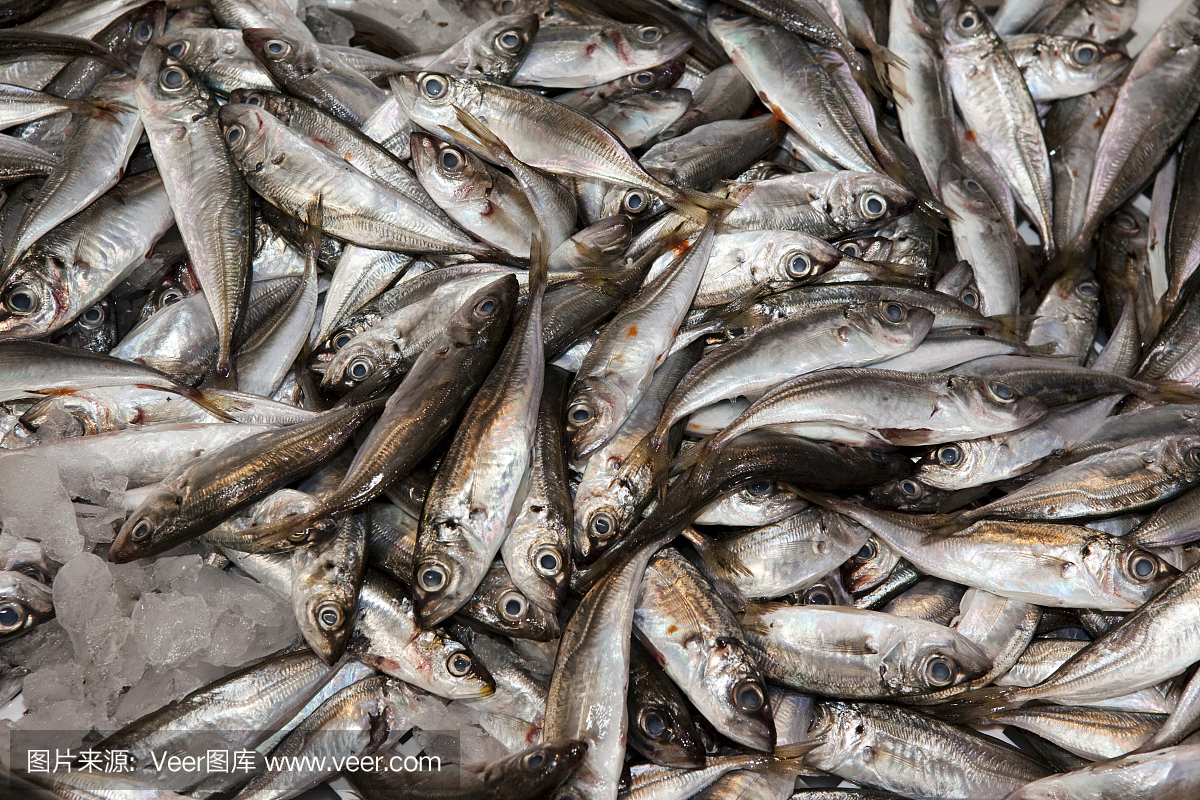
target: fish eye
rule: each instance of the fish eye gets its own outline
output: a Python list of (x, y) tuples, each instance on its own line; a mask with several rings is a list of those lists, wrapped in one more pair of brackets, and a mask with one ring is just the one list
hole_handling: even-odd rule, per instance
[(439, 160), (442, 167), (449, 172), (455, 172), (459, 170), (463, 163), (463, 159), (459, 153), (452, 149), (447, 149), (442, 152)]
[(615, 519), (607, 512), (600, 512), (593, 516), (589, 524), (590, 532), (596, 537), (602, 539), (606, 538), (614, 533), (616, 528)]
[(332, 343), (335, 351), (343, 349), (349, 344), (353, 337), (349, 332), (342, 332), (334, 337)]
[(761, 686), (757, 682), (746, 680), (736, 685), (733, 691), (733, 702), (742, 711), (753, 712), (760, 710), (765, 705), (765, 694)]
[(539, 750), (525, 756), (523, 760), (524, 767), (528, 769), (539, 769), (546, 760), (545, 751)]
[(169, 289), (160, 297), (159, 307), (161, 308), (175, 303), (182, 299), (182, 293), (176, 289)]
[(27, 565), (17, 569), (16, 571), (32, 579), (49, 586), (52, 582), (50, 578), (42, 570), (35, 566), (31, 565)]
[(1146, 581), (1150, 579), (1156, 575), (1158, 571), (1158, 565), (1155, 559), (1149, 555), (1143, 552), (1133, 552), (1128, 560), (1127, 571), (1130, 577), (1139, 582)]
[(93, 306), (85, 311), (80, 318), (81, 322), (85, 327), (94, 328), (102, 324), (106, 316), (103, 308), (99, 306)]
[(514, 52), (519, 50), (523, 43), (523, 38), (519, 31), (510, 29), (503, 32), (496, 37), (496, 43), (501, 49)]
[(291, 44), (280, 40), (269, 40), (264, 47), (266, 53), (272, 56), (281, 57), (285, 56), (291, 51)]
[(981, 184), (974, 179), (968, 179), (963, 183), (967, 189), (972, 192), (978, 193), (983, 191)]
[(174, 66), (170, 66), (161, 71), (159, 78), (159, 83), (161, 88), (167, 91), (175, 91), (184, 87), (187, 82), (188, 76), (181, 68)]
[(956, 445), (948, 445), (941, 448), (937, 451), (937, 458), (940, 463), (945, 466), (953, 466), (959, 463), (962, 458), (962, 450)]
[(1129, 233), (1134, 233), (1138, 232), (1140, 227), (1136, 219), (1127, 213), (1120, 212), (1114, 215), (1114, 223), (1123, 231)]
[(802, 278), (808, 276), (812, 269), (812, 260), (807, 254), (799, 253), (792, 256), (787, 263), (786, 271), (788, 275), (794, 278)]
[(1088, 65), (1094, 61), (1098, 55), (1098, 49), (1093, 45), (1089, 43), (1081, 43), (1076, 48), (1073, 54), (1076, 61), (1082, 65)]
[(517, 5), (516, 0), (503, 0), (498, 4), (497, 9), (500, 14), (506, 15), (515, 12)]
[(904, 321), (907, 316), (907, 309), (901, 304), (897, 302), (889, 302), (884, 305), (884, 313), (888, 320), (894, 323), (899, 323)]
[(805, 604), (818, 605), (834, 605), (834, 600), (831, 592), (826, 588), (822, 586), (817, 586), (809, 590), (804, 597)]
[(185, 41), (182, 40), (173, 42), (166, 47), (171, 56), (175, 58), (182, 58), (189, 48), (189, 43)]
[(934, 656), (926, 662), (924, 670), (926, 679), (931, 685), (938, 686), (947, 686), (952, 682), (954, 675), (954, 670), (950, 661), (942, 656)]
[(1193, 468), (1200, 469), (1200, 448), (1193, 448), (1185, 452), (1184, 459), (1187, 464)]
[(446, 664), (448, 672), (455, 677), (462, 677), (468, 674), (472, 667), (472, 661), (470, 657), (462, 652), (458, 652), (451, 655), (447, 660)]
[(447, 86), (446, 80), (441, 75), (427, 75), (420, 79), (420, 88), (425, 97), (431, 100), (436, 100), (441, 98), (446, 94)]
[(985, 384), (986, 389), (993, 399), (1004, 404), (1014, 403), (1017, 397), (1017, 391), (1008, 385), (1003, 383), (993, 381)]
[(654, 74), (649, 71), (642, 71), (634, 75), (631, 80), (635, 85), (645, 87), (651, 85), (654, 81)]
[(964, 304), (972, 308), (978, 308), (979, 304), (979, 297), (976, 291), (969, 289), (964, 291), (960, 298)]
[(979, 19), (973, 11), (968, 10), (960, 15), (957, 21), (959, 29), (964, 32), (972, 32), (978, 29), (979, 25)]
[(4, 305), (11, 313), (19, 315), (32, 314), (40, 308), (41, 302), (40, 294), (30, 286), (22, 284), (17, 284), (5, 296)]
[(913, 480), (909, 479), (903, 479), (898, 485), (901, 492), (906, 498), (911, 499), (920, 498), (924, 493), (920, 484)]
[(563, 560), (557, 548), (548, 546), (538, 550), (534, 555), (534, 562), (536, 570), (541, 574), (548, 577), (552, 577), (558, 575), (561, 571)]
[(651, 738), (656, 739), (663, 735), (667, 728), (666, 722), (662, 714), (657, 709), (649, 708), (642, 711), (640, 715), (640, 727), (645, 734)]
[(570, 422), (581, 425), (590, 422), (594, 416), (593, 411), (587, 403), (577, 403), (569, 409), (569, 418)]
[(245, 102), (252, 106), (262, 106), (262, 99), (259, 95), (251, 94), (246, 97)]
[(447, 570), (441, 564), (434, 563), (423, 566), (419, 573), (419, 581), (421, 588), (427, 591), (438, 591), (445, 587), (450, 579)]
[(1098, 283), (1089, 280), (1081, 283), (1078, 288), (1079, 293), (1083, 296), (1089, 298), (1097, 296), (1099, 291)]
[(768, 480), (761, 480), (750, 484), (747, 488), (747, 492), (751, 495), (757, 497), (764, 497), (771, 493), (773, 486), (772, 482)]
[(663, 33), (660, 28), (652, 26), (643, 26), (638, 28), (637, 38), (644, 43), (655, 43), (663, 37)]
[(136, 542), (142, 542), (148, 539), (152, 533), (153, 525), (149, 519), (141, 519), (131, 531), (130, 535), (132, 540)]
[(887, 200), (881, 195), (877, 193), (869, 193), (862, 198), (861, 207), (864, 213), (870, 218), (874, 219), (883, 216), (887, 210)]
[(20, 628), (24, 615), (24, 609), (16, 603), (10, 602), (0, 604), (0, 633), (8, 633)]
[(842, 252), (854, 258), (860, 258), (863, 252), (860, 246), (854, 242), (847, 242), (839, 245), (839, 248)]
[(323, 630), (328, 631), (333, 631), (341, 627), (344, 619), (344, 614), (340, 605), (332, 601), (328, 601), (318, 606), (315, 616), (319, 627)]
[(860, 549), (856, 555), (858, 559), (865, 561), (871, 560), (875, 558), (877, 554), (877, 546), (874, 541), (868, 540)]
[(485, 317), (490, 317), (496, 310), (498, 303), (492, 298), (486, 298), (475, 307), (475, 312), (478, 316)]
[[(135, 30), (135, 37), (139, 43), (143, 43), (149, 40), (153, 32), (152, 28), (149, 24), (143, 23)], [(178, 57), (172, 49), (172, 55), (176, 55)]]
[(633, 214), (637, 214), (644, 210), (647, 204), (645, 195), (641, 192), (637, 190), (628, 191), (622, 201), (622, 208), (626, 213)]
[(510, 622), (519, 622), (524, 618), (527, 608), (527, 602), (524, 596), (515, 591), (509, 591), (500, 596), (498, 604), (498, 608), (501, 617)]
[(373, 371), (373, 364), (367, 357), (359, 357), (350, 362), (346, 370), (348, 375), (356, 381), (360, 381), (368, 377)]
[(659, 134), (659, 139), (661, 140), (673, 138), (677, 136), (678, 134), (677, 130), (673, 128), (667, 128)]
[(234, 124), (229, 126), (225, 133), (225, 138), (228, 145), (235, 146), (244, 138), (245, 132), (245, 128), (239, 124)]

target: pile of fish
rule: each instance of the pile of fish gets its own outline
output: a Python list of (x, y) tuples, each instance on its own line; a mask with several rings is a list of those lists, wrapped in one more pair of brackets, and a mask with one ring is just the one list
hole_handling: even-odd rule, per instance
[(1137, 0), (1008, 0), (990, 14), (966, 0), (470, 0), (438, 3), (300, 0), (0, 0), (0, 701), (10, 703), (0, 798), (287, 800), (330, 781), (345, 797), (615, 800), (894, 798), (1127, 800), (1200, 797), (1200, 150), (1200, 0), (1182, 0), (1136, 54), (1127, 53)]

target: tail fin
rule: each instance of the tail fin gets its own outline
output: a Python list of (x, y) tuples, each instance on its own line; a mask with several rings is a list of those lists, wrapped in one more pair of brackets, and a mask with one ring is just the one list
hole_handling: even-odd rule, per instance
[(106, 98), (95, 98), (70, 101), (70, 110), (77, 115), (116, 122), (117, 114), (137, 111), (134, 107), (124, 102)]
[(714, 569), (727, 574), (739, 575), (749, 577), (752, 573), (739, 556), (719, 542), (705, 536), (690, 526), (683, 530), (683, 535), (693, 546), (705, 562), (711, 565)]
[[(235, 422), (238, 421), (227, 412), (228, 401), (218, 400), (214, 402), (213, 397), (208, 393), (198, 389), (181, 384), (177, 384), (164, 390), (177, 394), (190, 400), (214, 416), (226, 422)], [(220, 398), (221, 394), (216, 396)]]
[(1027, 690), (1021, 687), (999, 686), (991, 686), (980, 689), (964, 692), (943, 703), (922, 707), (924, 713), (946, 721), (958, 723), (976, 723), (985, 721), (990, 716), (1006, 710), (1020, 706), (1030, 699)]

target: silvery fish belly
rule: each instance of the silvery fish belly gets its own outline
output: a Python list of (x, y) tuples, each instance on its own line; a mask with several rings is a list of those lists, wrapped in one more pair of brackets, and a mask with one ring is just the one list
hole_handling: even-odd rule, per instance
[(375, 800), (673, 800), (759, 797), (801, 800), (1150, 800), (1200, 797), (1200, 224), (1200, 0), (872, 0), (332, 2), (328, 0), (0, 0), (0, 716), (7, 716), (14, 799), (288, 800), (331, 790)]

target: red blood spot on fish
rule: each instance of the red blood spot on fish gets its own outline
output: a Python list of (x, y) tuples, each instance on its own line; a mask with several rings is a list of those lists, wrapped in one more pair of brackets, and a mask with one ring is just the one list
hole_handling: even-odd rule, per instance
[(973, 130), (968, 129), (963, 136), (969, 141), (974, 142), (977, 140), (977, 136)]
[(678, 626), (677, 626), (673, 624), (667, 628), (667, 632), (668, 634), (672, 634), (676, 632), (678, 630)]
[(638, 334), (638, 329), (636, 325), (632, 325), (627, 334), (627, 338), (635, 338)]

